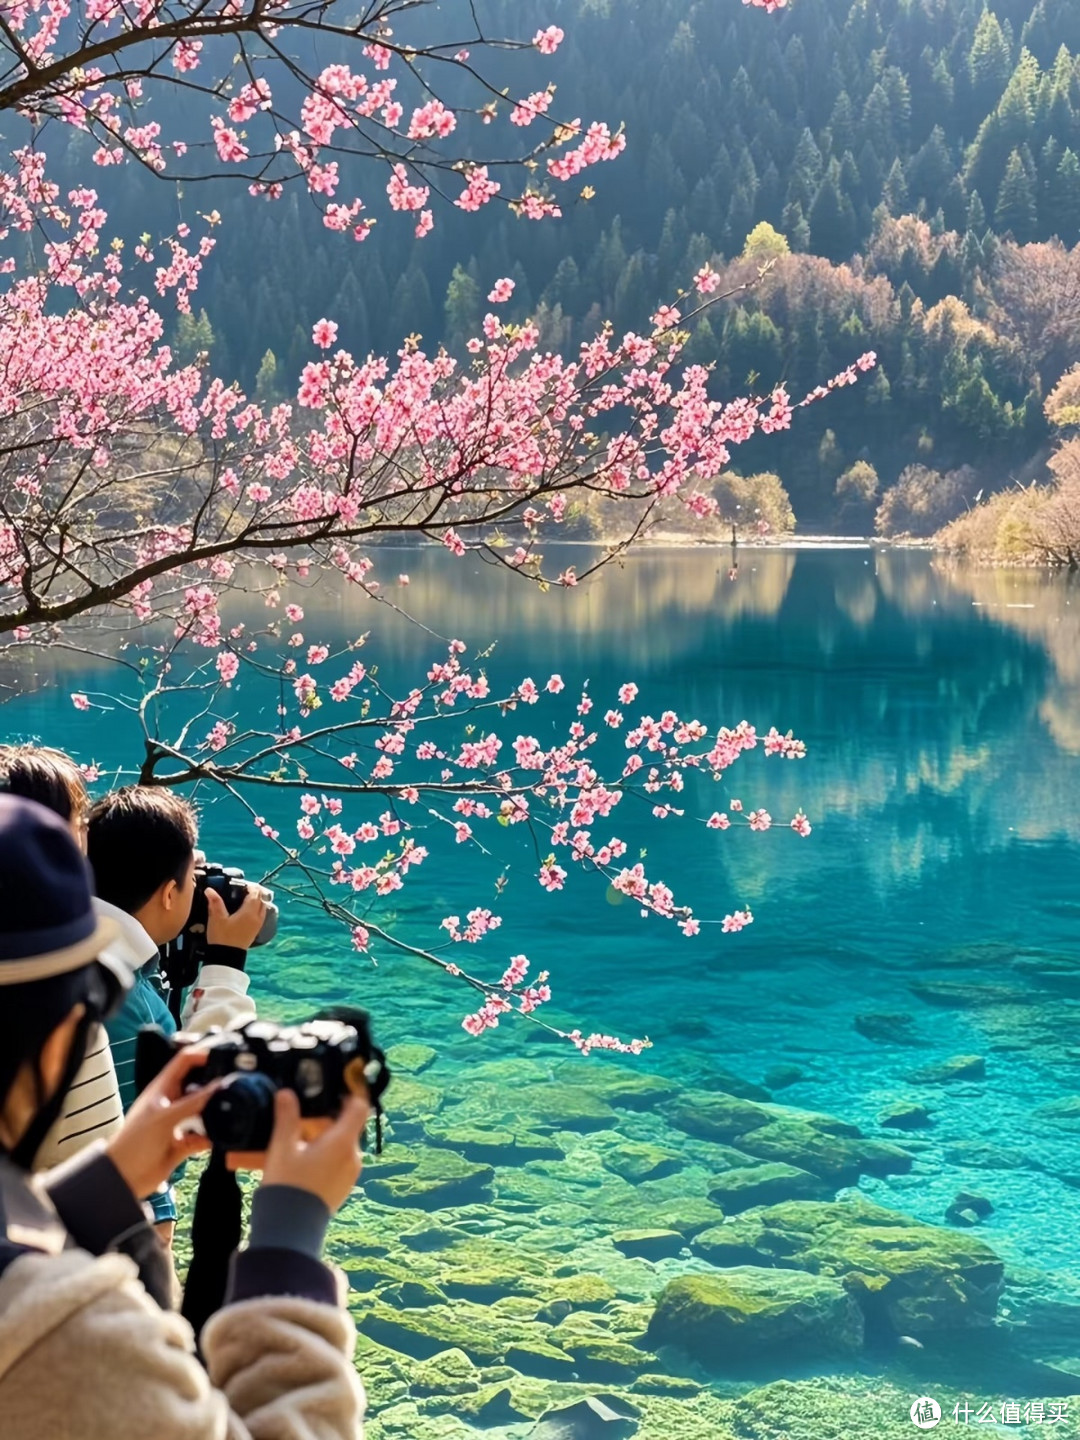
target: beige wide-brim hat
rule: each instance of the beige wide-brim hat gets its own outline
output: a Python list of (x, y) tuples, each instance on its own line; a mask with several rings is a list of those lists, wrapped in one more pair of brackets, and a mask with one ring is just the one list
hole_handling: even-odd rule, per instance
[(121, 983), (130, 984), (130, 973), (117, 958), (108, 952), (108, 947), (119, 938), (120, 930), (116, 922), (106, 917), (97, 917), (95, 928), (89, 937), (66, 947), (20, 959), (8, 959), (0, 963), (0, 986), (30, 983), (72, 972), (96, 960), (117, 977)]

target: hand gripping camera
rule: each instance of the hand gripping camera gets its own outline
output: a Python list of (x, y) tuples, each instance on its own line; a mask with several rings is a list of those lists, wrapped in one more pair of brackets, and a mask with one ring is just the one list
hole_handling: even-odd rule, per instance
[(223, 1082), (208, 1100), (201, 1116), (206, 1134), (214, 1146), (223, 1151), (264, 1151), (268, 1146), (273, 1126), (275, 1091), (284, 1087), (297, 1093), (302, 1118), (336, 1117), (346, 1096), (367, 1094), (374, 1109), (376, 1124), (376, 1153), (381, 1153), (382, 1096), (391, 1078), (383, 1053), (372, 1041), (367, 1013), (350, 1007), (337, 1007), (300, 1026), (284, 1027), (256, 1019), (235, 1030), (212, 1030), (202, 1037), (181, 1032), (169, 1037), (157, 1026), (141, 1030), (137, 1038), (135, 1072), (137, 1090), (141, 1091), (179, 1050), (192, 1043), (210, 1047), (207, 1063), (188, 1072), (187, 1088), (195, 1089), (220, 1078)]
[[(161, 948), (161, 970), (169, 988), (169, 1009), (179, 1022), (183, 991), (194, 984), (206, 954), (208, 911), (207, 891), (213, 889), (220, 895), (229, 913), (235, 913), (243, 903), (247, 893), (247, 883), (241, 869), (208, 862), (199, 853), (195, 873), (195, 890), (190, 916), (182, 932), (176, 939)], [(278, 908), (269, 903), (263, 924), (252, 944), (258, 947), (274, 939), (277, 932)]]

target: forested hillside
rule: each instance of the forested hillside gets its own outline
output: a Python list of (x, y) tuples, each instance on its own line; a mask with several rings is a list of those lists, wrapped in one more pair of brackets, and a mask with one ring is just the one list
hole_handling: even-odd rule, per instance
[[(333, 315), (350, 349), (395, 349), (406, 334), (458, 348), (479, 323), (491, 283), (504, 274), (517, 281), (511, 315), (537, 312), (548, 344), (572, 347), (607, 316), (621, 329), (643, 325), (658, 299), (671, 297), (707, 259), (740, 280), (774, 256), (774, 271), (743, 302), (719, 307), (695, 327), (690, 357), (715, 364), (717, 392), (786, 381), (800, 394), (871, 347), (882, 361), (871, 381), (815, 407), (770, 453), (802, 524), (867, 529), (886, 489), (912, 464), (923, 469), (892, 502), (945, 519), (971, 494), (1023, 472), (1049, 443), (1042, 398), (1080, 353), (1080, 214), (1080, 2), (1068, 0), (809, 0), (796, 0), (769, 20), (731, 0), (545, 0), (542, 6), (501, 1), (484, 10), (487, 30), (530, 35), (534, 21), (564, 26), (554, 113), (626, 123), (628, 152), (596, 172), (559, 221), (535, 226), (506, 213), (481, 225), (446, 206), (432, 235), (417, 241), (403, 218), (385, 213), (362, 246), (326, 232), (315, 209), (297, 192), (261, 210), (224, 189), (213, 198), (226, 220), (199, 299), (206, 313), (184, 323), (177, 339), (184, 352), (210, 350), (216, 368), (269, 395), (282, 391), (309, 356), (312, 321)], [(145, 176), (109, 198), (113, 218), (152, 232), (190, 202)]]

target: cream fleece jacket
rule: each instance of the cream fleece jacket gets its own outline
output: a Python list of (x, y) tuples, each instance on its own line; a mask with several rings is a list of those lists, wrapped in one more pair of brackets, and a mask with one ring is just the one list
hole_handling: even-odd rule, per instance
[(192, 1330), (178, 1315), (158, 1309), (143, 1288), (133, 1262), (122, 1254), (95, 1257), (75, 1248), (55, 1254), (27, 1253), (11, 1263), (0, 1280), (0, 1430), (5, 1440), (362, 1440), (364, 1393), (351, 1363), (356, 1333), (345, 1309), (287, 1296), (268, 1296), (227, 1305), (204, 1326), (202, 1341), (207, 1371), (195, 1359)]

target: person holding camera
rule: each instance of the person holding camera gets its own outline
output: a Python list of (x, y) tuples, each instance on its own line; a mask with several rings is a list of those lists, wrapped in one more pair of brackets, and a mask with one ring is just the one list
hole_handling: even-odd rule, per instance
[[(87, 848), (101, 912), (117, 925), (138, 966), (133, 986), (118, 1012), (106, 1024), (123, 1107), (127, 1111), (135, 1096), (135, 1047), (139, 1029), (153, 1024), (172, 1034), (178, 1027), (161, 990), (159, 948), (176, 940), (189, 921), (196, 888), (197, 823), (192, 805), (169, 790), (131, 785), (107, 794), (89, 809)], [(182, 1012), (183, 1029), (201, 1034), (214, 1026), (229, 1028), (255, 1018), (255, 1007), (248, 993), (247, 952), (264, 924), (268, 905), (260, 888), (251, 886), (238, 910), (230, 915), (221, 896), (208, 888), (205, 958)], [(177, 1216), (175, 1197), (169, 1185), (149, 1198), (162, 1239), (170, 1244)]]
[(114, 927), (93, 909), (85, 863), (61, 818), (31, 801), (0, 794), (0, 1410), (6, 1440), (217, 1440), (358, 1440), (362, 1436), (363, 1390), (351, 1364), (356, 1334), (342, 1302), (345, 1286), (319, 1259), (329, 1218), (350, 1194), (360, 1174), (359, 1140), (371, 1110), (367, 1095), (349, 1095), (315, 1139), (304, 1139), (296, 1093), (277, 1090), (271, 1135), (252, 1209), (249, 1246), (233, 1258), (226, 1304), (205, 1325), (201, 1338), (206, 1370), (197, 1363), (191, 1327), (161, 1304), (167, 1294), (164, 1254), (137, 1201), (208, 1141), (188, 1128), (205, 1107), (213, 1086), (187, 1093), (186, 1077), (208, 1059), (196, 1042), (176, 1055), (136, 1101), (119, 1132), (45, 1175), (31, 1175), (30, 1165), (82, 1062), (94, 1025), (107, 1016), (131, 981), (130, 970), (109, 960)]
[[(96, 1139), (107, 1139), (118, 1131), (123, 1121), (123, 1110), (109, 1040), (103, 1026), (97, 1024), (89, 1038), (85, 1060), (65, 1096), (61, 1110), (34, 1158), (34, 1169), (44, 1169), (60, 1163)], [(27, 742), (0, 745), (0, 788), (2, 792), (37, 801), (63, 819), (80, 850), (85, 853), (90, 800), (80, 768), (70, 756), (56, 748)], [(107, 946), (111, 964), (135, 972), (141, 963), (119, 935)]]

